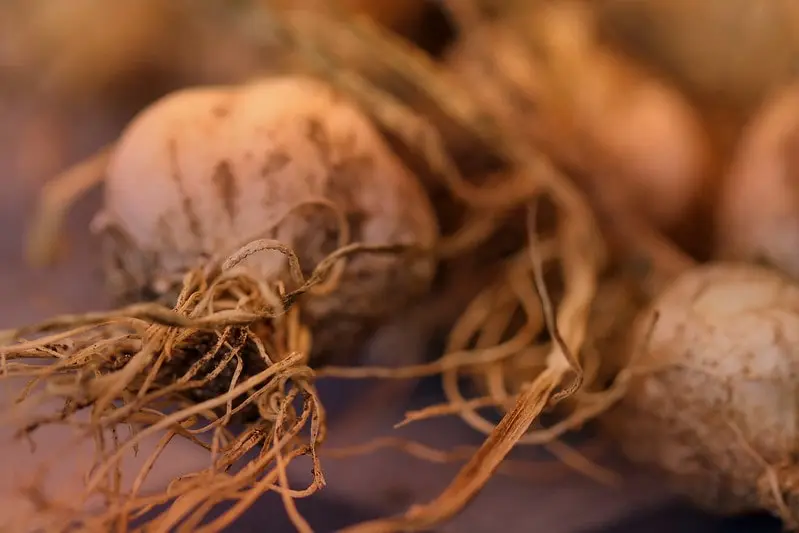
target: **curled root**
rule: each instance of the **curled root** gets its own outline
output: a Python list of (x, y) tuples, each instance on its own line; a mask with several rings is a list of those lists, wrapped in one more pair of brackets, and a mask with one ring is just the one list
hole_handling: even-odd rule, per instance
[[(36, 489), (26, 491), (36, 502), (36, 519), (55, 529), (72, 526), (102, 530), (137, 528), (130, 525), (158, 507), (171, 504), (146, 523), (148, 531), (220, 531), (267, 491), (278, 492), (297, 530), (311, 531), (295, 506), (294, 499), (310, 496), (325, 485), (317, 452), (326, 435), (325, 413), (314, 388), (315, 374), (308, 364), (311, 334), (301, 320), (298, 299), (316, 286), (327, 282), (341, 260), (354, 253), (394, 253), (407, 250), (406, 246), (372, 247), (355, 243), (343, 247), (320, 262), (307, 279), (294, 267), (294, 286), (290, 290), (281, 283), (269, 286), (242, 273), (236, 266), (250, 254), (277, 251), (286, 255), (293, 266), (298, 264), (293, 251), (278, 243), (263, 240), (250, 243), (221, 263), (187, 273), (173, 309), (154, 304), (140, 304), (110, 312), (58, 317), (37, 325), (0, 333), (1, 377), (29, 379), (17, 401), (34, 407), (53, 397), (63, 399), (63, 408), (56, 413), (35, 414), (16, 419), (9, 412), (3, 421), (19, 425), (19, 436), (29, 436), (42, 426), (58, 424), (76, 427), (82, 439), (93, 438), (97, 451), (83, 489), (66, 503), (49, 501)], [(179, 437), (209, 452), (207, 467), (174, 480), (165, 491), (146, 491), (142, 489), (166, 446)], [(158, 444), (131, 483), (122, 483), (122, 463), (136, 453), (142, 440), (160, 435)], [(286, 465), (303, 455), (312, 458), (313, 481), (301, 490), (288, 487)], [(223, 515), (205, 524), (206, 515), (219, 503), (233, 504)], [(87, 512), (87, 505), (99, 496), (105, 502), (100, 511)], [(131, 428), (129, 437), (122, 439), (123, 427)], [(24, 335), (40, 335), (30, 341), (19, 338)], [(244, 423), (242, 434), (233, 430)]]

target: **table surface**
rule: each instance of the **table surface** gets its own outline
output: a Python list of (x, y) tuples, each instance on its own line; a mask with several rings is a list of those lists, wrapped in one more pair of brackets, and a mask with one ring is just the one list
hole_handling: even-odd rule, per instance
[[(0, 180), (0, 228), (0, 328), (21, 324), (58, 312), (90, 310), (107, 306), (98, 274), (98, 246), (85, 229), (100, 200), (96, 190), (77, 205), (68, 222), (69, 254), (60, 264), (48, 270), (34, 270), (25, 265), (21, 256), (24, 228), (38, 190), (44, 177), (102, 144), (102, 138), (113, 134), (116, 124), (97, 125), (90, 134), (74, 134), (63, 156), (19, 150), (21, 142), (34, 145), (47, 135), (35, 125), (34, 112), (0, 106)], [(739, 519), (731, 521), (715, 520), (676, 502), (649, 475), (610, 457), (607, 462), (623, 474), (624, 484), (613, 489), (562, 468), (557, 475), (542, 475), (541, 480), (523, 481), (497, 475), (468, 509), (439, 530), (466, 533), (501, 530), (508, 532), (549, 531), (553, 533), (660, 531), (777, 531), (775, 524), (767, 519)], [(425, 501), (435, 495), (455, 472), (457, 465), (433, 465), (390, 450), (350, 460), (330, 460), (325, 464), (328, 486), (322, 494), (299, 505), (318, 531), (329, 531), (364, 518), (400, 512), (412, 503)], [(442, 448), (479, 443), (481, 437), (453, 418), (392, 430), (393, 425), (409, 405), (429, 402), (439, 395), (435, 382), (421, 384), (409, 399), (359, 417), (349, 415), (346, 404), (373, 390), (369, 384), (351, 385), (332, 383), (322, 391), (334, 414), (328, 446), (362, 442), (378, 435), (403, 435)], [(266, 497), (236, 524), (233, 531), (261, 531), (268, 519), (271, 531), (291, 531), (276, 498)], [(542, 452), (524, 449), (515, 454), (522, 457), (539, 457)], [(298, 481), (307, 476), (307, 468), (292, 473)], [(1, 461), (17, 459), (3, 452)]]

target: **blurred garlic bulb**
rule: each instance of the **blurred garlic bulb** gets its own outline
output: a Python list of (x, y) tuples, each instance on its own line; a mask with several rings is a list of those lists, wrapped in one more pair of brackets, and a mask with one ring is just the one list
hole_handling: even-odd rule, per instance
[[(680, 222), (702, 193), (710, 156), (707, 138), (695, 110), (678, 92), (625, 57), (600, 44), (595, 36), (593, 14), (583, 3), (560, 2), (552, 4), (527, 6), (523, 14), (512, 13), (507, 25), (483, 28), (470, 34), (452, 54), (450, 61), (453, 72), (486, 97), (501, 84), (502, 99), (493, 99), (507, 117), (516, 117), (532, 142), (543, 146), (558, 158), (579, 169), (589, 190), (602, 197), (614, 198), (612, 203), (639, 212), (659, 228), (669, 228)], [(486, 59), (494, 71), (485, 71)], [(518, 30), (510, 33), (508, 26)]]
[(750, 123), (742, 136), (737, 153), (725, 182), (719, 205), (717, 223), (717, 254), (720, 258), (766, 262), (799, 279), (799, 84), (774, 95)]

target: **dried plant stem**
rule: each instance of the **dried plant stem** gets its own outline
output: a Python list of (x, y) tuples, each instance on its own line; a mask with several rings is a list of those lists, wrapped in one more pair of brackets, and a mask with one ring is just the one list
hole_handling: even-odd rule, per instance
[(412, 507), (403, 516), (393, 519), (384, 519), (363, 523), (341, 531), (349, 533), (376, 533), (400, 531), (423, 531), (452, 517), (463, 509), (491, 477), (519, 438), (521, 438), (535, 418), (539, 415), (555, 386), (551, 370), (541, 375), (539, 380), (521, 394), (513, 410), (508, 413), (456, 477), (438, 497), (425, 505)]
[(101, 182), (105, 175), (105, 169), (113, 149), (112, 145), (102, 149), (83, 161), (72, 167), (46, 184), (41, 194), (28, 238), (27, 251), (28, 261), (37, 267), (52, 263), (56, 257), (58, 238), (67, 211), (79, 198)]

